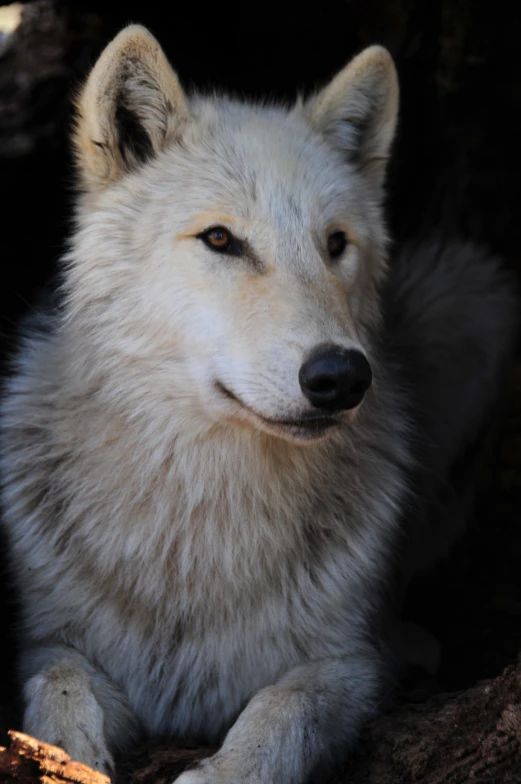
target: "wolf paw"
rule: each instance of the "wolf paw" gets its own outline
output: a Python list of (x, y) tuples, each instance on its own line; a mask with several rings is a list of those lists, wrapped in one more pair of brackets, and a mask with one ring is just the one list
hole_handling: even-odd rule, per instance
[(262, 784), (261, 780), (257, 774), (251, 770), (246, 772), (244, 769), (240, 771), (234, 770), (228, 766), (224, 769), (220, 770), (212, 765), (207, 766), (203, 764), (201, 767), (185, 772), (172, 783), (175, 784)]
[(214, 784), (214, 779), (209, 778), (209, 774), (205, 773), (204, 771), (198, 770), (185, 771), (180, 777), (175, 780), (174, 784)]
[(51, 735), (46, 735), (46, 742), (64, 749), (70, 757), (73, 762), (80, 762), (97, 771), (109, 777), (111, 782), (115, 781), (115, 765), (112, 756), (106, 747), (104, 743), (99, 743), (96, 739), (85, 736), (81, 733), (72, 733), (67, 736), (62, 732), (59, 738)]
[(240, 776), (236, 776), (229, 770), (225, 772), (216, 770), (213, 766), (203, 764), (202, 766), (192, 770), (186, 771), (177, 778), (173, 784), (250, 784), (250, 780)]
[(87, 676), (79, 670), (68, 667), (57, 666), (34, 676), (25, 685), (26, 708), (23, 727), (25, 732), (46, 742), (64, 749), (73, 761), (80, 762), (114, 779), (114, 762), (112, 756), (108, 750), (104, 734), (104, 713), (91, 690)]

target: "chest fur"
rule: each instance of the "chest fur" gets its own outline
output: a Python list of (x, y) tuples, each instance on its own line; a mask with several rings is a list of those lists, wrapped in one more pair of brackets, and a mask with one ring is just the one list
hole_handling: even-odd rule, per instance
[(42, 432), (23, 435), (24, 451), (33, 438), (30, 468), (25, 456), (15, 455), (10, 507), (18, 519), (11, 524), (14, 556), (22, 567), (20, 579), (29, 639), (57, 638), (80, 649), (123, 686), (137, 714), (151, 730), (200, 735), (208, 714), (222, 716), (225, 727), (251, 694), (303, 660), (348, 654), (357, 645), (382, 580), (402, 487), (395, 451), (390, 447), (372, 450), (369, 429), (360, 427), (356, 451), (342, 434), (319, 449), (306, 450), (260, 444), (247, 436), (209, 439), (189, 446), (162, 434), (150, 445), (143, 436), (113, 420), (104, 421), (97, 413), (95, 428), (65, 426), (50, 431), (54, 440), (46, 445)]

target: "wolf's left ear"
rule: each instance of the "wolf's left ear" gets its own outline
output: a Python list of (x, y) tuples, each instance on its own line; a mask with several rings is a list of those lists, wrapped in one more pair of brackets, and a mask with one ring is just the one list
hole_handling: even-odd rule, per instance
[(100, 190), (117, 181), (121, 176), (166, 147), (179, 133), (189, 116), (188, 103), (176, 75), (170, 66), (158, 42), (146, 29), (138, 25), (130, 25), (120, 32), (105, 49), (96, 63), (77, 101), (78, 116), (74, 138), (80, 177), (83, 185), (89, 192)]
[(365, 168), (381, 182), (396, 127), (399, 101), (398, 78), (392, 57), (386, 49), (380, 46), (371, 46), (360, 53), (319, 93), (308, 102), (306, 109), (309, 120), (314, 128), (329, 138), (330, 142), (357, 166)]

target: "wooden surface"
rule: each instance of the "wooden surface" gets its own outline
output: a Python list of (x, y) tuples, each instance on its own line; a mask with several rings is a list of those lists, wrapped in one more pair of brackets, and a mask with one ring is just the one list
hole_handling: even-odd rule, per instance
[(0, 784), (34, 784), (38, 782), (45, 784), (109, 784), (109, 778), (85, 765), (74, 761), (61, 749), (50, 745), (18, 732), (9, 731), (9, 746), (0, 748)]

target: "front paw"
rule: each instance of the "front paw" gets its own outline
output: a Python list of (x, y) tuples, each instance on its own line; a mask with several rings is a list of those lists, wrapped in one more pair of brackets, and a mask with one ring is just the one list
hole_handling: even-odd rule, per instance
[(54, 667), (44, 673), (40, 673), (32, 677), (25, 686), (26, 708), (23, 725), (24, 732), (49, 744), (63, 749), (70, 757), (73, 762), (80, 762), (114, 780), (114, 761), (107, 747), (104, 732), (104, 714), (91, 689), (86, 675), (80, 671), (64, 667)]
[(220, 780), (213, 778), (211, 778), (209, 772), (197, 769), (195, 770), (187, 771), (175, 780), (174, 784), (216, 784)]
[(240, 770), (228, 761), (215, 756), (214, 758), (203, 762), (195, 769), (183, 772), (176, 780), (174, 784), (260, 784), (260, 779), (254, 775), (252, 776), (251, 771), (247, 772), (244, 769)]

